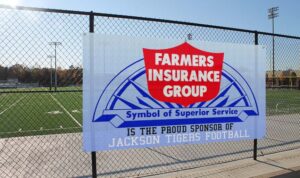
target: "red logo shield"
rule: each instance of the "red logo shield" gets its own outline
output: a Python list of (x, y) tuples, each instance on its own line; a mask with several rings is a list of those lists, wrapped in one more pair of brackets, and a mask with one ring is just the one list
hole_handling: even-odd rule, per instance
[(151, 96), (159, 101), (177, 103), (186, 107), (191, 104), (211, 100), (218, 95), (220, 88), (224, 55), (224, 53), (213, 53), (204, 51), (196, 48), (186, 42), (175, 47), (166, 49), (143, 49), (147, 79), (148, 89)]

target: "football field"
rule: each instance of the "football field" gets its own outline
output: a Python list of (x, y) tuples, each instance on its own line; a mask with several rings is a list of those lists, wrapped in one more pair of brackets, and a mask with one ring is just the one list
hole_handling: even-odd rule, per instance
[(267, 110), (266, 114), (270, 116), (271, 115), (284, 115), (291, 114), (300, 113), (300, 90), (293, 89), (267, 89), (266, 92), (266, 106)]
[[(82, 132), (82, 92), (37, 92), (33, 93), (0, 93), (0, 138), (19, 136), (39, 135), (61, 133)], [(267, 115), (283, 115), (299, 113), (300, 111), (300, 90), (275, 89), (273, 90), (267, 90)]]
[(78, 132), (82, 130), (82, 92), (52, 92), (50, 93), (10, 93), (0, 94), (0, 133), (1, 137), (21, 136), (30, 135), (51, 134), (55, 133)]

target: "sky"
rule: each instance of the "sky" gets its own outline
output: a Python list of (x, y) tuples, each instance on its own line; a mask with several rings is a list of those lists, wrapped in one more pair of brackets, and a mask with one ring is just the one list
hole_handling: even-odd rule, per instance
[[(275, 19), (275, 33), (296, 36), (300, 36), (300, 0), (146, 0), (51, 0), (0, 0), (0, 4), (14, 7), (19, 6), (85, 11), (146, 17), (173, 20), (199, 23), (213, 25), (230, 27), (268, 32), (272, 32), (272, 24), (268, 17), (268, 8), (273, 7), (279, 7), (279, 17)], [(39, 66), (48, 67), (52, 64), (48, 56), (53, 56), (53, 46), (49, 46), (48, 41), (59, 41), (63, 43), (58, 49), (59, 66), (65, 68), (73, 65), (78, 66), (82, 65), (82, 49), (81, 41), (78, 37), (89, 28), (86, 25), (88, 19), (84, 17), (72, 17), (56, 14), (35, 13), (28, 11), (20, 11), (16, 13), (2, 9), (0, 12), (0, 34), (4, 34), (0, 38), (2, 42), (2, 49), (0, 53), (1, 62), (5, 65), (11, 65), (15, 63), (20, 63), (30, 67)], [(275, 67), (278, 70), (291, 69), (299, 69), (300, 63), (299, 59), (300, 53), (300, 40), (282, 39), (277, 39), (279, 45), (275, 45), (275, 56), (276, 60)], [(269, 36), (260, 36), (259, 40), (259, 45), (268, 45), (267, 55), (268, 71), (272, 68), (271, 48), (270, 47), (272, 40)], [(104, 31), (107, 33), (111, 32), (110, 28), (115, 23), (105, 23), (102, 18), (95, 18), (95, 33)], [(222, 33), (214, 33), (212, 30), (209, 40), (214, 40), (223, 39)], [(119, 32), (125, 27), (124, 33), (130, 33), (124, 23), (131, 23), (126, 21), (118, 26)], [(244, 35), (245, 40), (253, 40), (248, 35)], [(98, 28), (100, 23), (104, 22), (103, 28)], [(234, 34), (230, 42), (234, 42)], [(168, 27), (167, 25), (163, 25), (162, 27)], [(238, 41), (243, 39), (238, 38)], [(144, 30), (149, 29), (145, 27)]]
[(0, 4), (5, 4), (13, 6), (23, 6), (49, 8), (73, 10), (89, 11), (127, 15), (139, 16), (184, 21), (223, 26), (270, 32), (272, 31), (271, 21), (267, 17), (267, 9), (271, 7), (278, 6), (279, 8), (279, 16), (275, 21), (275, 33), (300, 36), (300, 25), (299, 21), (300, 15), (300, 0), (90, 0), (86, 1), (80, 0), (0, 0)]

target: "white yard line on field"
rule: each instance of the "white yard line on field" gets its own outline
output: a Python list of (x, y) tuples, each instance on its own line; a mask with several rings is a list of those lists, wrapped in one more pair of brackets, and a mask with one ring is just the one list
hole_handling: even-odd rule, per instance
[(1, 115), (9, 109), (15, 106), (16, 106), (16, 104), (20, 102), (25, 96), (22, 97), (12, 104), (7, 108), (1, 112), (0, 111), (0, 115)]
[(75, 119), (73, 115), (71, 115), (71, 113), (67, 111), (67, 109), (54, 97), (51, 93), (50, 95), (55, 102), (70, 116), (75, 123), (81, 127), (83, 126)]
[[(41, 132), (41, 131), (40, 129), (34, 130), (25, 130), (19, 129), (18, 131), (6, 132), (0, 132), (0, 134), (7, 134), (20, 133), (20, 132), (24, 133), (37, 132)], [(81, 127), (69, 127), (65, 128), (61, 128), (45, 129), (44, 127), (42, 131), (58, 131), (62, 130), (77, 129), (81, 129)]]

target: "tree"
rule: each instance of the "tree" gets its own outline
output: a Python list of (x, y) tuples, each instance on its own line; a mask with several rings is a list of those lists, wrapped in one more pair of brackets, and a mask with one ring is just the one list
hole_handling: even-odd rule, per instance
[(0, 65), (0, 80), (7, 80), (8, 74), (8, 68), (6, 67), (4, 67)]

